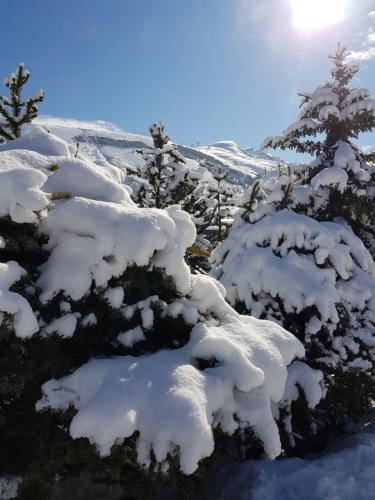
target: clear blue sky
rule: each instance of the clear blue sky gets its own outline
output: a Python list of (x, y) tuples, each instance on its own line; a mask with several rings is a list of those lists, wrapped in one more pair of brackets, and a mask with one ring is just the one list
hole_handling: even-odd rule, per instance
[[(338, 40), (361, 52), (358, 56), (364, 59), (356, 86), (367, 86), (375, 95), (375, 45), (369, 36), (375, 24), (375, 17), (368, 14), (375, 9), (375, 0), (346, 0), (346, 19), (336, 25), (305, 33), (293, 26), (289, 0), (19, 0), (2, 4), (2, 37), (4, 45), (0, 62), (0, 76), (7, 76), (19, 61), (23, 61), (32, 74), (29, 86), (30, 93), (41, 86), (46, 92), (45, 102), (40, 105), (40, 113), (69, 118), (112, 121), (126, 131), (146, 133), (149, 122), (163, 118), (171, 136), (176, 142), (205, 144), (229, 138), (244, 146), (258, 146), (265, 136), (279, 133), (291, 123), (298, 113), (297, 91), (311, 89), (330, 76), (327, 53), (332, 52)], [(369, 136), (363, 141), (375, 143)]]

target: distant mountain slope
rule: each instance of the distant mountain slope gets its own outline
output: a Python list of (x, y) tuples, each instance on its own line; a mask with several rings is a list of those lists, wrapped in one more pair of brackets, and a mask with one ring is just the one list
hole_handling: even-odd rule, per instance
[(228, 166), (230, 170), (235, 171), (242, 176), (251, 178), (252, 179), (262, 176), (270, 170), (276, 168), (278, 161), (279, 160), (266, 153), (249, 148), (246, 150), (240, 148), (234, 141), (220, 141), (210, 145), (196, 148), (201, 152)]
[[(152, 142), (149, 136), (129, 133), (122, 131), (110, 123), (101, 121), (95, 122), (88, 122), (76, 120), (42, 116), (35, 120), (37, 124), (47, 127), (55, 134), (63, 139), (72, 143), (79, 143), (79, 149), (94, 160), (105, 160), (120, 167), (136, 170), (142, 161), (137, 149), (151, 146)], [(276, 167), (278, 159), (271, 156), (266, 153), (248, 148), (244, 150), (232, 141), (222, 141), (211, 145), (197, 148), (179, 145), (179, 149), (186, 157), (197, 161), (211, 171), (220, 168), (228, 170), (228, 182), (245, 186), (251, 184), (253, 180), (268, 171)]]

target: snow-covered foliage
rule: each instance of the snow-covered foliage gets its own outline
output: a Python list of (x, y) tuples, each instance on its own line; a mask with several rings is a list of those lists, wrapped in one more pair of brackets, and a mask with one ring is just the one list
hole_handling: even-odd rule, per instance
[[(227, 238), (214, 253), (214, 258), (218, 265), (217, 275), (226, 288), (229, 301), (234, 305), (241, 303), (246, 310), (256, 317), (264, 317), (287, 325), (289, 315), (302, 315), (298, 323), (298, 331), (306, 346), (322, 342), (319, 333), (326, 332), (331, 340), (320, 353), (320, 361), (335, 367), (339, 365), (360, 366), (365, 370), (372, 369), (375, 341), (375, 265), (371, 256), (361, 241), (346, 225), (330, 222), (320, 222), (287, 209), (266, 216), (252, 226), (240, 219)], [(343, 322), (347, 322), (345, 335), (341, 334)]]
[[(113, 444), (139, 431), (140, 436), (137, 442), (138, 459), (142, 464), (149, 465), (151, 448), (158, 462), (163, 462), (179, 448), (181, 467), (184, 473), (190, 474), (197, 468), (199, 460), (210, 455), (214, 448), (212, 427), (220, 426), (224, 432), (232, 433), (240, 426), (250, 426), (264, 443), (266, 453), (274, 459), (281, 451), (277, 427), (270, 409), (270, 401), (277, 402), (283, 397), (287, 374), (286, 366), (297, 355), (304, 354), (301, 345), (284, 331), (276, 329), (274, 325), (235, 315), (221, 295), (221, 291), (208, 277), (195, 277), (192, 284), (191, 301), (199, 310), (214, 314), (219, 322), (217, 326), (210, 326), (199, 320), (192, 329), (190, 341), (179, 350), (163, 350), (149, 356), (135, 358), (131, 356), (92, 360), (65, 378), (48, 382), (43, 386), (44, 397), (38, 404), (38, 408), (49, 407), (66, 410), (72, 404), (78, 411), (70, 426), (71, 437), (87, 437), (97, 445), (102, 455), (108, 454)], [(203, 370), (198, 368), (198, 360), (208, 360), (213, 358), (217, 360), (214, 367)]]
[[(2, 260), (14, 253), (21, 262), (5, 260), (0, 271), (0, 301), (6, 328), (6, 340), (12, 345), (5, 357), (11, 380), (23, 382), (5, 384), (8, 418), (24, 407), (25, 430), (27, 418), (55, 419), (53, 411), (68, 410), (68, 427), (71, 438), (87, 437), (103, 456), (129, 438), (135, 438), (138, 462), (145, 465), (166, 463), (171, 457), (178, 456), (183, 473), (189, 474), (195, 471), (201, 459), (210, 456), (214, 448), (214, 428), (232, 434), (238, 429), (251, 429), (262, 442), (266, 453), (274, 459), (281, 451), (279, 432), (271, 408), (283, 401), (288, 374), (287, 366), (296, 358), (305, 356), (302, 344), (291, 334), (275, 323), (238, 315), (225, 300), (224, 287), (210, 277), (192, 275), (184, 260), (185, 250), (195, 241), (196, 231), (190, 217), (176, 205), (164, 210), (136, 207), (122, 183), (123, 178), (115, 167), (95, 164), (83, 158), (73, 158), (69, 147), (64, 148), (60, 140), (39, 128), (0, 149), (0, 175), (7, 175), (13, 194), (2, 207), (0, 256)], [(26, 251), (16, 246), (20, 222), (34, 222), (23, 229), (31, 231), (33, 246)], [(40, 454), (53, 462), (47, 442), (39, 442), (15, 433), (18, 446), (45, 446)], [(45, 382), (40, 402), (40, 381)], [(34, 404), (41, 413), (34, 415)], [(19, 210), (28, 215), (22, 220)], [(26, 284), (19, 280), (25, 273)], [(31, 150), (24, 147), (32, 142)]]

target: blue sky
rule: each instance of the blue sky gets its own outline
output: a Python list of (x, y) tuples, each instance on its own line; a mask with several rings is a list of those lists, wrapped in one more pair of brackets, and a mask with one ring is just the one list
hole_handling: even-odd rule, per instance
[[(302, 32), (293, 25), (289, 0), (101, 0), (20, 0), (3, 5), (2, 37), (6, 44), (0, 62), (0, 74), (6, 77), (21, 60), (32, 73), (29, 86), (30, 93), (41, 86), (46, 92), (46, 100), (40, 107), (41, 113), (69, 118), (112, 121), (127, 132), (146, 133), (148, 124), (162, 118), (173, 140), (187, 144), (205, 144), (229, 138), (244, 146), (258, 146), (265, 136), (279, 133), (293, 121), (298, 111), (297, 91), (312, 89), (329, 75), (330, 64), (326, 54), (334, 50), (338, 40), (357, 51), (358, 58), (362, 59), (359, 80), (353, 84), (368, 87), (375, 95), (375, 44), (371, 36), (375, 23), (375, 16), (367, 15), (375, 9), (375, 0), (347, 0), (346, 18), (336, 25), (309, 32)], [(370, 135), (361, 139), (362, 144), (375, 143)]]

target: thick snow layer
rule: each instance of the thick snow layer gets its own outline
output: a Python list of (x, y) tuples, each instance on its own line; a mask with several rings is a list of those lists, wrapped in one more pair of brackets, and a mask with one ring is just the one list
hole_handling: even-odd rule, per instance
[[(120, 168), (112, 166), (106, 162), (97, 165), (88, 159), (83, 160), (59, 154), (59, 148), (55, 148), (55, 140), (61, 141), (57, 137), (50, 133), (45, 132), (41, 127), (31, 129), (23, 136), (0, 147), (5, 151), (0, 154), (0, 175), (5, 175), (6, 170), (11, 170), (14, 178), (16, 167), (22, 170), (21, 174), (24, 179), (24, 183), (34, 183), (35, 187), (33, 193), (35, 199), (37, 195), (36, 190), (43, 185), (43, 191), (51, 193), (60, 192), (67, 192), (74, 195), (102, 201), (123, 202), (132, 203), (127, 189), (123, 184), (125, 180), (125, 174)], [(17, 200), (17, 193), (13, 192), (10, 186), (6, 185), (6, 176), (3, 180), (5, 195), (0, 198), (0, 207), (8, 199)], [(27, 146), (29, 141), (37, 145), (33, 152), (21, 147), (25, 142)], [(14, 183), (20, 191), (24, 191), (26, 187), (15, 180)], [(47, 198), (43, 194), (40, 203), (44, 202), (45, 207)], [(34, 174), (30, 167), (41, 171)], [(20, 141), (19, 148), (13, 146)], [(35, 205), (35, 210), (40, 210), (39, 206)], [(53, 172), (48, 170), (54, 168)]]
[(316, 191), (322, 186), (335, 185), (340, 192), (343, 192), (347, 186), (348, 176), (346, 172), (343, 168), (336, 166), (331, 166), (324, 169), (311, 180), (311, 184), (312, 188)]
[(122, 203), (123, 202), (131, 203), (129, 194), (126, 188), (122, 183), (125, 179), (124, 173), (119, 169), (112, 167), (113, 171), (104, 165), (99, 166), (88, 160), (83, 160), (76, 158), (56, 158), (55, 164), (58, 166), (58, 170), (49, 176), (44, 188), (48, 192), (68, 192), (78, 196), (85, 197), (96, 200)]
[(75, 331), (77, 323), (77, 316), (74, 314), (66, 314), (62, 316), (53, 320), (50, 324), (46, 326), (44, 330), (47, 334), (56, 333), (63, 337), (72, 337)]
[[(192, 281), (191, 302), (199, 302), (206, 296), (206, 301), (201, 308), (215, 314), (219, 321), (216, 327), (199, 322), (193, 328), (190, 342), (181, 349), (160, 351), (152, 355), (135, 358), (131, 356), (92, 360), (64, 379), (48, 381), (43, 387), (43, 399), (36, 405), (39, 410), (44, 408), (67, 409), (71, 404), (78, 410), (69, 428), (73, 438), (87, 437), (97, 445), (102, 456), (108, 454), (113, 444), (139, 431), (137, 449), (139, 462), (146, 465), (150, 464), (150, 452), (152, 448), (158, 462), (165, 462), (168, 453), (174, 453), (178, 446), (182, 472), (190, 474), (197, 468), (199, 460), (210, 455), (214, 449), (213, 428), (220, 425), (225, 432), (231, 433), (238, 428), (239, 422), (233, 418), (236, 414), (242, 425), (250, 425), (264, 443), (266, 453), (274, 459), (281, 451), (278, 430), (271, 411), (271, 402), (279, 402), (283, 396), (287, 377), (287, 366), (295, 356), (303, 356), (304, 350), (298, 340), (277, 325), (236, 314), (224, 300), (221, 287), (209, 277), (197, 276)], [(197, 368), (196, 359), (217, 359), (215, 366), (202, 371)], [(132, 343), (126, 333), (118, 340)], [(134, 336), (142, 332), (134, 332)]]
[(220, 472), (221, 476), (215, 477), (213, 482), (212, 493), (208, 495), (209, 500), (216, 498), (227, 500), (235, 498), (241, 500), (373, 500), (375, 488), (375, 476), (374, 472), (375, 454), (375, 434), (373, 429), (368, 432), (363, 432), (355, 437), (346, 446), (339, 450), (325, 455), (307, 459), (293, 458), (274, 461), (253, 461), (234, 465)]
[(318, 128), (319, 128), (319, 124), (313, 120), (309, 118), (304, 118), (296, 122), (287, 128), (283, 133), (286, 136), (294, 133), (297, 132), (303, 131), (308, 134), (313, 132), (314, 131)]
[(0, 217), (8, 215), (14, 222), (25, 223), (32, 223), (36, 222), (37, 218), (36, 212), (39, 212), (47, 206), (49, 201), (46, 195), (40, 190), (47, 178), (46, 174), (32, 168), (12, 153), (5, 152), (0, 154)]
[(124, 291), (123, 287), (119, 286), (119, 287), (112, 288), (108, 288), (105, 293), (104, 296), (105, 298), (113, 308), (117, 308), (118, 309), (122, 305), (124, 297)]
[(142, 328), (139, 326), (136, 327), (123, 333), (120, 333), (117, 339), (122, 345), (129, 347), (131, 347), (136, 343), (140, 341), (145, 339), (145, 337)]
[(131, 265), (143, 266), (151, 265), (165, 269), (166, 273), (174, 278), (181, 293), (189, 288), (189, 267), (182, 261), (187, 244), (191, 245), (195, 238), (195, 228), (188, 215), (176, 209), (169, 212), (153, 209), (140, 209), (130, 204), (129, 205), (95, 201), (77, 197), (64, 203), (59, 203), (42, 223), (42, 230), (50, 235), (49, 246), (52, 254), (41, 269), (41, 276), (38, 283), (42, 290), (41, 301), (48, 301), (61, 291), (75, 300), (82, 298), (89, 290), (94, 279), (96, 286), (105, 286), (112, 277), (121, 275)]
[(348, 119), (352, 119), (355, 115), (359, 114), (359, 115), (365, 112), (372, 113), (370, 114), (375, 115), (375, 100), (368, 98), (366, 99), (360, 100), (347, 105), (341, 114), (343, 120)]
[(324, 395), (323, 374), (321, 371), (313, 369), (301, 361), (294, 361), (288, 368), (288, 377), (281, 405), (290, 405), (291, 402), (297, 400), (299, 395), (298, 388), (299, 386), (303, 389), (308, 405), (312, 409), (316, 407)]
[(0, 151), (5, 151), (21, 149), (25, 149), (29, 151), (33, 151), (48, 156), (55, 156), (70, 157), (71, 155), (69, 147), (67, 143), (56, 136), (47, 132), (46, 130), (41, 127), (35, 126), (30, 128), (26, 134), (14, 140), (0, 146)]

